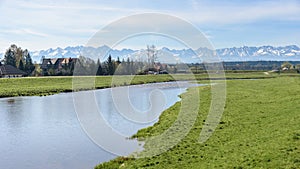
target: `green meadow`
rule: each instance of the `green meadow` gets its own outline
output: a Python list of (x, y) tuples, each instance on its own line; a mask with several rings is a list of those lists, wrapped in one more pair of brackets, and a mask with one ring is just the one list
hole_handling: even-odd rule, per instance
[[(69, 92), (73, 91), (73, 79), (76, 86), (75, 90), (85, 90), (107, 88), (113, 86), (118, 86), (148, 83), (163, 82), (167, 81), (182, 80), (192, 80), (196, 79), (201, 80), (206, 80), (209, 78), (208, 74), (199, 74), (195, 75), (191, 74), (179, 74), (174, 75), (145, 75), (131, 76), (127, 75), (121, 76), (95, 76), (77, 77), (67, 76), (37, 77), (15, 78), (0, 78), (0, 97), (30, 96), (36, 95), (37, 96), (42, 96), (60, 93), (63, 92)], [(277, 75), (266, 75), (261, 72), (256, 73), (234, 73), (226, 74), (227, 78), (267, 78), (272, 77)], [(218, 74), (217, 78), (222, 76)]]
[[(192, 105), (196, 90), (200, 90), (200, 108), (196, 119), (191, 129), (185, 137), (177, 144), (168, 150), (158, 155), (151, 157), (140, 158), (128, 157), (119, 157), (113, 160), (97, 165), (95, 169), (124, 168), (128, 169), (143, 168), (163, 169), (168, 168), (193, 168), (197, 169), (216, 168), (283, 168), (296, 169), (300, 168), (300, 76), (295, 74), (287, 74), (285, 75), (273, 75), (273, 78), (250, 80), (227, 80), (227, 87), (226, 102), (224, 112), (220, 122), (210, 138), (204, 143), (199, 142), (199, 135), (206, 119), (211, 101), (211, 87), (207, 86), (194, 88), (190, 88), (187, 92), (181, 95), (183, 101), (186, 100)], [(175, 105), (164, 111), (160, 117), (158, 122), (153, 126), (139, 131), (133, 137), (141, 140), (145, 140), (150, 137), (160, 135), (173, 125), (178, 116), (178, 111), (182, 105), (178, 101)], [(167, 139), (155, 144), (150, 141), (146, 141), (142, 152), (137, 154), (142, 156), (153, 151), (159, 147), (163, 147), (168, 140)], [(181, 126), (175, 126), (174, 136), (179, 135)], [(232, 75), (232, 76), (250, 77), (244, 74), (242, 75)], [(185, 109), (187, 113), (190, 109)]]
[[(300, 168), (300, 76), (297, 74), (275, 74), (260, 72), (236, 72), (232, 73), (226, 73), (226, 102), (224, 112), (220, 122), (210, 138), (204, 143), (199, 143), (199, 136), (205, 122), (211, 103), (211, 87), (207, 86), (191, 88), (186, 92), (181, 95), (182, 101), (188, 104), (185, 112), (193, 111), (194, 101), (200, 97), (200, 108), (190, 130), (184, 138), (180, 139), (179, 143), (162, 153), (151, 157), (140, 158), (128, 157), (119, 157), (113, 160), (97, 165), (95, 169), (106, 168), (104, 169), (115, 168), (286, 168), (295, 169)], [(213, 79), (212, 83), (216, 83), (224, 78), (221, 74), (205, 74), (189, 75), (183, 74), (181, 75), (157, 75), (123, 76), (76, 77), (75, 83), (73, 77), (34, 77), (7, 79), (4, 78), (0, 79), (0, 97), (29, 96), (35, 95), (40, 96), (73, 91), (73, 83), (80, 87), (75, 90), (85, 90), (98, 89), (117, 86), (179, 80), (196, 80), (200, 83), (209, 83), (209, 79)], [(180, 131), (186, 122), (191, 119), (187, 116), (183, 116), (179, 122), (175, 122), (178, 117), (178, 113), (181, 107), (182, 102), (178, 102), (171, 107), (163, 112), (158, 121), (154, 126), (140, 130), (133, 137), (142, 141), (145, 140), (144, 150), (137, 155), (141, 156), (151, 154), (159, 148), (165, 148), (166, 139), (160, 142), (155, 144), (146, 139), (154, 136), (158, 136), (169, 129), (172, 125), (172, 134), (179, 137), (182, 133)], [(199, 91), (200, 96), (194, 94)]]

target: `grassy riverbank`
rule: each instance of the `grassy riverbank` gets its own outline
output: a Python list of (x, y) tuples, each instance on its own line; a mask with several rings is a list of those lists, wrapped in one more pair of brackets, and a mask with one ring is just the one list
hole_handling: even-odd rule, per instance
[[(30, 96), (42, 96), (60, 93), (63, 92), (69, 92), (73, 91), (72, 81), (74, 77), (70, 76), (69, 77), (65, 76), (60, 77), (54, 76), (52, 77), (38, 77), (16, 78), (6, 79), (8, 78), (0, 78), (0, 97)], [(216, 79), (224, 78), (219, 74), (212, 74), (213, 77), (210, 77), (206, 74), (199, 74), (195, 75), (189, 74), (177, 74), (172, 76), (168, 75), (150, 75), (128, 76), (114, 76), (114, 78), (118, 80), (112, 82), (112, 76), (102, 76), (92, 77), (94, 76), (86, 77), (81, 77), (80, 83), (83, 84), (79, 86), (85, 86), (84, 84), (91, 81), (95, 84), (86, 84), (87, 88), (82, 88), (82, 90), (96, 89), (107, 88), (112, 86), (127, 85), (139, 84), (160, 82), (164, 82), (178, 80), (195, 80), (195, 79), (204, 81), (211, 79)], [(242, 78), (240, 79), (257, 78), (269, 78), (279, 76), (276, 74), (271, 74), (267, 75), (262, 72), (251, 72), (249, 73), (227, 73), (225, 78), (231, 79)], [(127, 80), (133, 78), (129, 83), (123, 83)]]
[[(26, 78), (11, 78), (13, 79), (4, 78), (0, 79), (0, 97), (28, 96), (38, 95), (39, 96), (49, 95), (64, 92), (71, 92), (73, 89), (72, 83), (73, 81), (73, 77), (30, 77)], [(82, 86), (87, 86), (86, 88), (82, 88), (82, 90), (94, 89), (107, 88), (116, 85), (129, 85), (123, 83), (123, 80), (128, 79), (134, 76), (124, 76), (120, 77), (118, 81), (112, 83), (112, 76), (100, 76), (98, 77), (76, 77), (76, 82), (80, 81)], [(135, 76), (130, 84), (140, 84), (147, 83), (168, 81), (172, 81), (174, 79), (171, 77), (166, 75), (158, 76)], [(95, 84), (86, 84), (92, 81)]]
[[(210, 139), (206, 142), (202, 144), (198, 142), (199, 136), (209, 109), (211, 96), (210, 91), (210, 87), (199, 87), (200, 93), (200, 109), (195, 123), (190, 131), (184, 139), (178, 144), (169, 150), (159, 155), (152, 157), (135, 159), (131, 158), (120, 157), (114, 160), (98, 165), (96, 169), (123, 168), (210, 168), (296, 168), (300, 168), (300, 81), (299, 75), (290, 75), (270, 79), (248, 80), (231, 80), (227, 81), (227, 97), (225, 109), (220, 123)], [(142, 140), (146, 137), (162, 134), (177, 118), (177, 113), (181, 103), (177, 103), (162, 114), (158, 123), (151, 127), (139, 131), (135, 136)], [(195, 88), (182, 95), (184, 99), (189, 99), (193, 97)], [(145, 142), (145, 152), (152, 152), (151, 143)], [(161, 140), (163, 144), (166, 140)]]
[[(54, 94), (62, 92), (70, 92), (74, 89), (72, 87), (73, 77), (28, 77), (26, 78), (10, 78), (12, 79), (4, 78), (0, 78), (0, 97), (28, 96), (36, 95), (41, 96)], [(114, 78), (118, 80), (112, 82), (112, 76), (83, 77), (79, 77), (81, 78), (80, 82), (83, 86), (92, 80), (95, 85), (88, 84), (86, 88), (82, 88), (82, 90), (87, 89), (96, 89), (105, 88), (113, 86), (136, 84), (150, 83), (157, 82), (162, 82), (178, 80), (191, 80), (195, 79), (202, 80), (207, 80), (209, 76), (207, 74), (189, 75), (182, 75), (150, 75), (128, 76), (114, 76)], [(268, 78), (277, 75), (266, 75), (260, 71), (256, 73), (234, 73), (226, 74), (227, 78)], [(132, 81), (125, 83), (128, 79), (132, 79)], [(218, 75), (213, 78), (221, 77), (221, 75)]]

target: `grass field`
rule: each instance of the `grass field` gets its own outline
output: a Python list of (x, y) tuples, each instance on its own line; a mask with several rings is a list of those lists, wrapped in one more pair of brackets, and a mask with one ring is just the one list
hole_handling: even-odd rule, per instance
[[(198, 142), (199, 136), (209, 109), (211, 95), (209, 86), (190, 89), (186, 93), (182, 94), (182, 99), (188, 100), (193, 98), (195, 90), (200, 90), (200, 109), (195, 123), (190, 131), (184, 139), (178, 144), (169, 150), (159, 155), (145, 158), (134, 158), (120, 157), (108, 162), (98, 165), (95, 169), (124, 168), (191, 168), (271, 168), (285, 168), (296, 169), (300, 168), (300, 75), (282, 75), (279, 77), (267, 79), (249, 80), (227, 80), (227, 96), (225, 109), (221, 121), (216, 130), (207, 142), (203, 143)], [(159, 135), (168, 129), (177, 118), (180, 102), (178, 102), (162, 114), (158, 123), (151, 127), (141, 130), (134, 136), (141, 140), (151, 136)], [(169, 140), (161, 140), (160, 145), (154, 145), (146, 141), (145, 145), (145, 149), (141, 154), (153, 151), (153, 146), (159, 147)], [(232, 75), (237, 76), (250, 77), (245, 75)]]
[[(29, 77), (25, 78), (14, 78), (10, 79), (6, 78), (0, 78), (0, 97), (28, 96), (37, 95), (41, 96), (54, 94), (62, 92), (69, 92), (73, 91), (72, 81), (73, 83), (73, 77)], [(80, 82), (80, 86), (84, 86), (80, 90), (91, 89), (96, 89), (105, 88), (113, 86), (125, 85), (132, 84), (138, 84), (158, 82), (178, 80), (191, 80), (195, 79), (202, 80), (208, 80), (208, 74), (186, 75), (182, 75), (150, 75), (128, 76), (114, 76), (114, 78), (118, 80), (112, 82), (112, 76), (86, 77), (76, 77), (77, 81), (81, 78)], [(231, 73), (226, 75), (227, 78), (267, 78), (272, 77), (277, 75), (266, 75), (261, 72), (256, 73)], [(132, 78), (132, 81), (127, 82), (127, 80)], [(216, 79), (222, 75), (218, 75), (217, 74)], [(94, 83), (95, 85), (88, 83), (90, 82)]]

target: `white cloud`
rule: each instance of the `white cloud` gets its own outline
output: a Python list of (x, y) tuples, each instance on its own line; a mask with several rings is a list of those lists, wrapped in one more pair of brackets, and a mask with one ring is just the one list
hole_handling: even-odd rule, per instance
[(207, 3), (199, 3), (192, 1), (191, 4), (194, 10), (190, 11), (179, 12), (178, 14), (183, 17), (193, 22), (207, 24), (238, 24), (250, 22), (254, 22), (264, 20), (295, 20), (300, 21), (300, 1), (260, 1), (253, 3), (240, 3), (236, 4), (230, 3), (224, 3), (220, 5), (212, 3), (211, 4)]
[(36, 36), (44, 37), (48, 37), (50, 35), (40, 32), (29, 29), (23, 29), (22, 31), (26, 34), (28, 34)]
[(0, 30), (0, 33), (7, 33), (14, 34), (19, 36), (22, 35), (20, 36), (24, 35), (29, 36), (27, 35), (42, 37), (48, 37), (49, 35), (44, 33), (29, 29), (11, 29), (7, 30)]

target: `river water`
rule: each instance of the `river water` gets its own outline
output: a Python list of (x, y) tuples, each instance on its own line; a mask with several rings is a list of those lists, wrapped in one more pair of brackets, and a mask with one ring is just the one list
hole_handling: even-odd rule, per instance
[[(80, 125), (74, 106), (74, 97), (73, 93), (63, 93), (54, 95), (42, 97), (34, 96), (28, 97), (0, 98), (0, 168), (11, 169), (19, 168), (26, 169), (86, 169), (91, 168), (100, 163), (115, 158), (115, 155), (106, 151), (93, 142), (84, 131)], [(136, 109), (146, 114), (153, 103), (151, 98), (159, 97), (158, 100), (164, 102), (163, 106), (156, 110), (161, 112), (157, 112), (157, 115), (181, 99), (177, 96), (182, 93), (189, 87), (196, 85), (186, 82), (168, 82), (166, 83), (158, 83), (115, 88), (118, 90), (127, 90), (130, 103)], [(102, 116), (112, 129), (125, 136), (129, 137), (135, 133), (140, 129), (153, 125), (158, 120), (158, 116), (151, 120), (143, 123), (132, 121), (119, 113), (117, 105), (122, 105), (123, 102), (112, 97), (112, 89), (100, 89), (102, 90), (86, 91), (84, 92), (93, 92), (95, 98), (91, 98), (97, 101)], [(123, 144), (115, 140), (110, 144)]]

